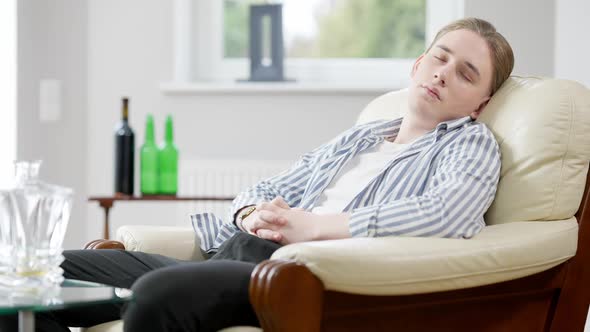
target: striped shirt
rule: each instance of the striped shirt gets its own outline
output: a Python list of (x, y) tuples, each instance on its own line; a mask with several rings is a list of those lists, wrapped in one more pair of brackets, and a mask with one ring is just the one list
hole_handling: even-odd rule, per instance
[(372, 148), (366, 149), (347, 162), (321, 194), (310, 211), (315, 214), (324, 214), (339, 213), (351, 200), (359, 192), (376, 176), (380, 173), (382, 169), (388, 165), (391, 160), (405, 148), (409, 145), (407, 144), (399, 144), (385, 140)]
[[(413, 236), (427, 237), (470, 238), (479, 232), (485, 225), (483, 216), (493, 200), (499, 178), (501, 164), (499, 147), (491, 131), (483, 124), (466, 117), (441, 123), (436, 128), (413, 141), (403, 152), (395, 156), (341, 211), (350, 213), (349, 230), (353, 237)], [(313, 208), (321, 194), (347, 162), (363, 151), (375, 146), (386, 139), (393, 141), (399, 131), (402, 118), (394, 120), (379, 120), (355, 126), (341, 134), (329, 142), (303, 155), (291, 168), (258, 183), (238, 194), (228, 212), (226, 221), (210, 213), (190, 215), (193, 227), (201, 240), (201, 248), (207, 252), (216, 251), (223, 242), (240, 230), (233, 223), (233, 215), (244, 206), (271, 200), (277, 196), (282, 196), (291, 207), (299, 207), (309, 211)]]

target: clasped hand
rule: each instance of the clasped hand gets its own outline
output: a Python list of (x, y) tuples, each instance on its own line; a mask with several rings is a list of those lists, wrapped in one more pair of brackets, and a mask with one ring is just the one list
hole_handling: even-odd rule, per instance
[(299, 242), (336, 239), (342, 239), (351, 237), (349, 230), (350, 213), (333, 213), (320, 215), (306, 211), (300, 208), (291, 208), (281, 197), (277, 197), (270, 202), (264, 202), (257, 205), (256, 210), (247, 217), (242, 223), (242, 227), (249, 233), (257, 236), (261, 238), (277, 242), (283, 245)]
[(292, 208), (286, 203), (282, 197), (277, 197), (270, 202), (264, 202), (257, 205), (256, 210), (245, 219), (242, 224), (243, 228), (249, 233), (264, 239), (270, 240), (284, 245), (291, 243), (316, 240), (317, 235), (318, 215), (306, 211), (300, 208)]

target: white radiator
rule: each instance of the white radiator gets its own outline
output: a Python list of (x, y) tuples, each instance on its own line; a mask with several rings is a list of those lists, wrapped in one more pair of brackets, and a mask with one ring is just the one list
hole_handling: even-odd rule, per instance
[[(192, 159), (190, 160), (180, 160), (179, 165), (179, 177), (178, 192), (179, 196), (226, 196), (233, 197), (243, 190), (261, 180), (277, 174), (290, 166), (293, 161), (275, 160), (206, 160)], [(199, 201), (178, 205), (179, 220), (187, 220), (187, 213), (212, 212), (221, 217), (225, 217), (232, 202)]]

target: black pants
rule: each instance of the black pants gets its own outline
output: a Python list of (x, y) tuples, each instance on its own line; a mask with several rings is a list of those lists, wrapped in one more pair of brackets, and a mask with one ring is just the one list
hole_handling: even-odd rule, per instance
[[(66, 326), (77, 326), (86, 327), (123, 318), (125, 331), (216, 331), (225, 327), (240, 325), (260, 326), (249, 301), (248, 290), (251, 273), (256, 264), (269, 257), (281, 245), (243, 233), (238, 233), (224, 244), (209, 260), (201, 262), (182, 261), (159, 255), (117, 250), (76, 250), (64, 252), (65, 260), (61, 265), (64, 270), (64, 277), (74, 279), (91, 281), (124, 288), (131, 288), (134, 292), (134, 301), (126, 304), (108, 304), (36, 314), (36, 331), (69, 331)], [(0, 331), (16, 331), (16, 315), (0, 317)]]

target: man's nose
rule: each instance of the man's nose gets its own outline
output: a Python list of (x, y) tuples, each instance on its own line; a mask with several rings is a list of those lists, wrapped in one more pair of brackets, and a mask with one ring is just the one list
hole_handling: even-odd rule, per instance
[(435, 72), (434, 77), (433, 84), (440, 84), (441, 86), (445, 86), (446, 82), (445, 83), (446, 78), (446, 74), (444, 72), (440, 71), (436, 73)]

